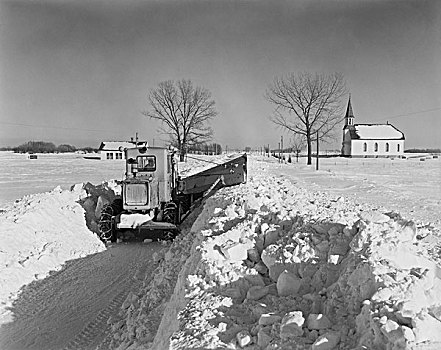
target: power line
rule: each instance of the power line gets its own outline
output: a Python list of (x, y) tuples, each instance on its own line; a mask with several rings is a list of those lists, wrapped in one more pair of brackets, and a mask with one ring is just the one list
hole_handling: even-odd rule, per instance
[(426, 110), (422, 110), (398, 115), (387, 117), (376, 118), (376, 120), (383, 119), (383, 120), (385, 119), (389, 120), (390, 119), (394, 119), (404, 117), (411, 116), (423, 113), (434, 111), (441, 110), (441, 107), (437, 107), (439, 108), (434, 108)]

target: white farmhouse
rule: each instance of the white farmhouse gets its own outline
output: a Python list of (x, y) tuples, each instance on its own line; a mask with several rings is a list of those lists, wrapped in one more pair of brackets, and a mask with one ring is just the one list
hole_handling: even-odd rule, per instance
[(342, 155), (352, 157), (403, 157), (404, 153), (404, 142), (405, 138), (403, 133), (391, 124), (354, 124), (354, 116), (351, 104), (351, 99), (349, 99), (345, 117), (345, 123), (343, 130)]
[(133, 148), (137, 146), (142, 147), (147, 146), (147, 142), (123, 141), (103, 141), (100, 146), (99, 149), (101, 160), (114, 160), (125, 159), (124, 152), (124, 148)]

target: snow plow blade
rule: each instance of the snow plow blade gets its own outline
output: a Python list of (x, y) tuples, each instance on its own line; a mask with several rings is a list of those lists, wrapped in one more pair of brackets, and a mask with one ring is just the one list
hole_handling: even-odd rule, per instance
[(245, 183), (247, 179), (247, 155), (243, 154), (213, 167), (179, 180), (177, 189), (179, 194), (200, 194), (210, 189), (216, 182), (221, 181), (222, 186), (231, 186)]
[(165, 222), (156, 222), (150, 221), (152, 222), (145, 223), (141, 225), (137, 228), (139, 237), (144, 237), (152, 239), (168, 240), (172, 240), (176, 237), (179, 232), (179, 230), (177, 226), (173, 224)]
[(130, 219), (128, 224), (121, 223), (121, 219), (123, 216), (128, 217), (138, 215), (136, 214), (123, 214), (118, 217), (115, 217), (116, 229), (121, 230), (135, 230), (138, 237), (157, 239), (171, 240), (179, 233), (179, 229), (175, 224), (167, 222), (161, 222), (149, 220), (145, 222), (135, 223), (130, 223)]

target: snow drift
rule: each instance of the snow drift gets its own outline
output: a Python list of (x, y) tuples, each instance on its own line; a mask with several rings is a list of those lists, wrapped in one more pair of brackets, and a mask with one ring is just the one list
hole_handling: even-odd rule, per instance
[(21, 287), (37, 279), (43, 279), (52, 271), (60, 270), (64, 262), (105, 250), (105, 246), (94, 232), (97, 232), (97, 214), (99, 218), (100, 206), (113, 199), (119, 187), (114, 181), (96, 186), (89, 183), (73, 185), (71, 190), (62, 190), (58, 187), (49, 192), (25, 196), (7, 208), (0, 216), (0, 239), (2, 243), (0, 253), (0, 323), (8, 321), (10, 314), (7, 309), (16, 297)]

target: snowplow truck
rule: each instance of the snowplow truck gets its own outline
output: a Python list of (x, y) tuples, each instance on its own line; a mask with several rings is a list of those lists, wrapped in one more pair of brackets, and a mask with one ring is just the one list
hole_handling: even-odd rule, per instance
[(112, 203), (105, 205), (102, 209), (99, 224), (100, 238), (105, 242), (109, 241), (113, 242), (117, 240), (118, 232), (130, 230), (140, 238), (171, 240), (179, 233), (179, 225), (201, 201), (221, 187), (236, 185), (247, 181), (247, 158), (246, 154), (232, 156), (220, 161), (206, 161), (210, 166), (199, 172), (186, 177), (180, 177), (178, 171), (178, 164), (175, 157), (176, 151), (170, 148), (144, 146), (124, 149), (125, 159), (125, 175), (121, 185), (121, 194)]

